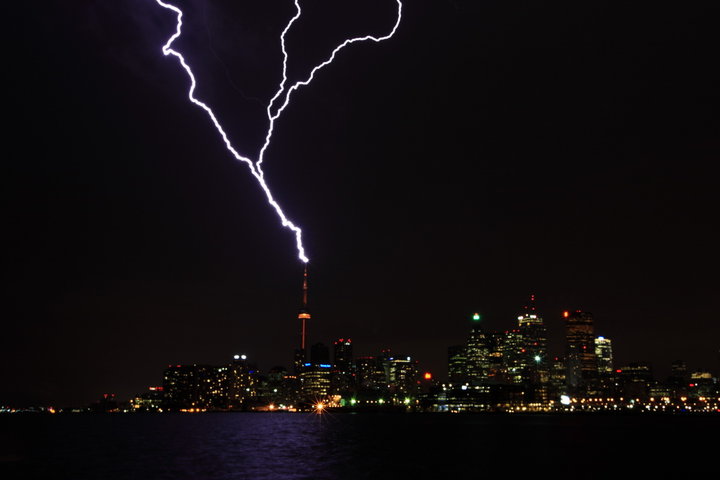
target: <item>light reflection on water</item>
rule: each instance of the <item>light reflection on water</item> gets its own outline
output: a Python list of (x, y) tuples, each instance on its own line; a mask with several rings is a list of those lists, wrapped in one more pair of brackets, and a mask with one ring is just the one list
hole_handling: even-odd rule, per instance
[[(211, 414), (4, 416), (0, 421), (0, 447), (0, 479), (35, 478), (86, 480), (152, 480), (156, 479), (191, 480), (281, 479), (294, 480), (408, 478), (427, 478), (430, 471), (438, 472), (437, 478), (479, 478), (490, 470), (505, 469), (511, 478), (540, 472), (596, 478), (619, 475), (645, 477), (653, 473), (663, 477), (674, 472), (685, 478), (694, 468), (702, 474), (704, 462), (689, 464), (684, 459), (711, 457), (712, 447), (698, 439), (720, 426), (720, 417), (489, 415), (413, 414), (347, 414), (221, 413)], [(641, 462), (638, 448), (652, 453)]]

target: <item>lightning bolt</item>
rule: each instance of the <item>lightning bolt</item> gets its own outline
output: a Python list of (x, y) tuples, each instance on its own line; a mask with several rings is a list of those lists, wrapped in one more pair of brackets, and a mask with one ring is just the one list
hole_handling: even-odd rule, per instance
[[(294, 0), (296, 14), (289, 20), (280, 37), (283, 60), (282, 78), (278, 90), (268, 104), (266, 110), (269, 124), (264, 143), (255, 161), (237, 151), (228, 138), (226, 133), (211, 108), (194, 96), (197, 83), (195, 76), (182, 54), (171, 47), (173, 43), (181, 34), (183, 12), (176, 6), (161, 0), (155, 0), (158, 5), (175, 13), (177, 17), (177, 24), (175, 32), (161, 49), (165, 56), (171, 55), (176, 57), (190, 79), (191, 85), (188, 91), (188, 100), (205, 111), (223, 140), (227, 149), (235, 159), (246, 164), (264, 192), (268, 202), (274, 209), (281, 221), (282, 226), (289, 229), (295, 234), (296, 244), (299, 259), (305, 263), (309, 262), (302, 241), (302, 230), (287, 218), (281, 207), (275, 199), (265, 179), (262, 164), (266, 150), (271, 144), (275, 123), (289, 104), (292, 93), (305, 86), (309, 85), (318, 71), (332, 63), (338, 53), (347, 46), (357, 42), (372, 41), (377, 43), (391, 38), (397, 30), (400, 24), (402, 16), (402, 0), (395, 0), (397, 4), (397, 20), (389, 34), (379, 37), (369, 35), (347, 39), (335, 48), (327, 59), (313, 68), (309, 76), (304, 80), (298, 81), (286, 90), (287, 78), (287, 66), (288, 56), (285, 39), (286, 35), (294, 23), (301, 17), (302, 11), (298, 0)], [(277, 102), (281, 105), (274, 109)]]

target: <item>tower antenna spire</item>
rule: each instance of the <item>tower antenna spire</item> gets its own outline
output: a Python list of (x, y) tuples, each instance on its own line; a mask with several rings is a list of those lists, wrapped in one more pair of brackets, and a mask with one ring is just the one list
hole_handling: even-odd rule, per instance
[(308, 298), (308, 266), (306, 262), (304, 266), (303, 283), (302, 305), (302, 309), (307, 310)]

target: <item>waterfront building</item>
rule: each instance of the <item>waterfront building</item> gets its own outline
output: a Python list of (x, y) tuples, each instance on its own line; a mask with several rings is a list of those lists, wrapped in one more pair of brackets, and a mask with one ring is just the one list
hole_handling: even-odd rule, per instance
[(171, 365), (164, 371), (163, 382), (163, 389), (165, 393), (165, 403), (167, 408), (171, 410), (198, 409), (226, 408), (228, 403), (228, 366), (219, 367), (206, 365)]
[(332, 365), (328, 363), (322, 363), (306, 362), (303, 366), (302, 370), (299, 376), (300, 380), (300, 392), (303, 399), (313, 401), (313, 402), (330, 394), (330, 381)]
[(623, 398), (638, 399), (643, 401), (649, 398), (650, 389), (654, 384), (652, 368), (649, 363), (643, 362), (634, 362), (625, 365), (616, 370), (618, 377)]
[(256, 367), (248, 363), (247, 356), (243, 354), (236, 354), (227, 369), (227, 388), (228, 408), (235, 409), (241, 409), (246, 407), (248, 403), (258, 395), (258, 389), (259, 385), (257, 371)]
[(362, 356), (355, 359), (356, 371), (356, 380), (359, 392), (368, 392), (383, 393), (387, 391), (388, 383), (382, 357), (370, 356)]
[(162, 412), (164, 404), (164, 392), (162, 386), (149, 387), (148, 391), (147, 391), (134, 397), (134, 398), (130, 400), (130, 406), (132, 411), (137, 412)]
[(270, 369), (263, 383), (262, 394), (258, 395), (263, 398), (260, 403), (276, 407), (294, 405), (299, 393), (299, 386), (297, 381), (297, 377), (288, 374), (287, 370), (281, 366), (276, 366)]
[(492, 386), (485, 385), (454, 384), (450, 383), (436, 388), (432, 393), (424, 402), (425, 408), (430, 411), (459, 413), (468, 412), (479, 412), (488, 411), (493, 408), (493, 402)]
[(696, 370), (691, 373), (688, 384), (688, 395), (692, 398), (720, 397), (720, 384), (710, 371), (704, 370)]

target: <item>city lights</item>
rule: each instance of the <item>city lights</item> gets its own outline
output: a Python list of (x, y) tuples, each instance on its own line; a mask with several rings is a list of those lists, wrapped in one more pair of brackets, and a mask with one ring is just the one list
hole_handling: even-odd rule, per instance
[[(353, 355), (354, 344), (344, 336), (331, 342), (332, 350), (320, 342), (311, 345), (309, 351), (296, 349), (292, 371), (277, 366), (264, 373), (243, 354), (236, 354), (224, 365), (170, 364), (162, 373), (162, 386), (152, 386), (126, 403), (119, 401), (113, 393), (106, 393), (86, 411), (113, 413), (124, 412), (172, 412), (195, 413), (226, 411), (325, 413), (347, 409), (354, 411), (439, 412), (571, 413), (576, 412), (693, 413), (716, 413), (720, 407), (720, 381), (708, 370), (689, 370), (683, 361), (673, 361), (671, 376), (665, 381), (654, 378), (651, 365), (644, 362), (628, 362), (614, 369), (611, 338), (594, 336), (594, 317), (589, 312), (573, 311), (564, 322), (566, 356), (548, 356), (547, 334), (542, 316), (536, 313), (509, 317), (518, 327), (493, 332), (478, 323), (471, 323), (465, 343), (447, 348), (448, 378), (438, 381), (430, 371), (421, 370), (415, 356), (385, 348), (375, 355)], [(305, 281), (301, 310), (307, 309), (307, 285)], [(47, 406), (43, 413), (63, 412)], [(18, 410), (0, 408), (0, 413), (13, 413)], [(537, 312), (533, 302), (525, 311)]]

